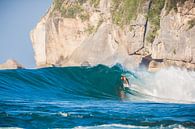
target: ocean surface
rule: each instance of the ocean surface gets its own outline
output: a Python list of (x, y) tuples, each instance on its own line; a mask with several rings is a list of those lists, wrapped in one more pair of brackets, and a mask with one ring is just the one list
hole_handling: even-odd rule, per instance
[[(166, 129), (188, 128), (195, 129), (195, 72), (192, 72), (175, 68), (163, 69), (156, 73), (151, 73), (147, 72), (143, 69), (131, 70), (127, 70), (117, 63), (117, 65), (110, 67), (99, 65), (92, 67), (64, 67), (62, 68), (56, 67), (37, 69), (0, 70), (0, 128), (38, 128), (42, 129), (47, 128), (64, 128), (87, 129), (112, 129), (135, 128), (148, 129), (146, 128), (156, 129), (157, 128)], [(122, 83), (120, 79), (121, 75), (125, 75), (131, 84), (131, 88), (123, 88)]]

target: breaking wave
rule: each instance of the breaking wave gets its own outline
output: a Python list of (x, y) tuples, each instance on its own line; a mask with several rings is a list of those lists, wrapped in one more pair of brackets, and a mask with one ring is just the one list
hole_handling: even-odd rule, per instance
[[(156, 73), (151, 73), (141, 70), (127, 70), (119, 64), (112, 67), (109, 67), (102, 65), (91, 67), (67, 67), (61, 68), (57, 67), (38, 69), (31, 70), (27, 69), (9, 70), (0, 70), (0, 96), (1, 100), (8, 100), (14, 98), (17, 100), (19, 99), (28, 100), (41, 100), (56, 99), (58, 100), (84, 98), (83, 99), (95, 98), (98, 99), (120, 99), (120, 92), (124, 92), (126, 96), (125, 100), (164, 102), (189, 103), (195, 103), (195, 72), (190, 72), (186, 70), (182, 70), (177, 68), (162, 69), (162, 70)], [(131, 85), (130, 89), (122, 89), (122, 83), (119, 77), (123, 74), (127, 77)]]

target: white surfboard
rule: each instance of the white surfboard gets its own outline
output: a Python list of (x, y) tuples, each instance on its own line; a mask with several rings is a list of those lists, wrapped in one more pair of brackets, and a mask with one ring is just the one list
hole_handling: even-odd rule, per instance
[(125, 88), (129, 88), (131, 87), (127, 84), (123, 84), (123, 87)]

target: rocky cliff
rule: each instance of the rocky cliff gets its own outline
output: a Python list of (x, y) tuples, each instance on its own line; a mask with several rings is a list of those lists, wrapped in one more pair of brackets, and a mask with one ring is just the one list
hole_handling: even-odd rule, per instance
[(0, 65), (0, 69), (16, 69), (23, 68), (23, 66), (14, 60), (10, 59), (8, 59), (5, 63), (1, 64)]
[(79, 65), (95, 65), (100, 63), (102, 64), (111, 65), (117, 63), (124, 64), (126, 67), (131, 68), (137, 67), (143, 64), (150, 68), (148, 70), (154, 70), (163, 67), (174, 65), (181, 67), (186, 67), (190, 69), (195, 69), (195, 4), (194, 0), (123, 0), (119, 1), (115, 0), (54, 0), (50, 8), (31, 33), (31, 39), (34, 50), (36, 63), (38, 67), (56, 65), (62, 66)]

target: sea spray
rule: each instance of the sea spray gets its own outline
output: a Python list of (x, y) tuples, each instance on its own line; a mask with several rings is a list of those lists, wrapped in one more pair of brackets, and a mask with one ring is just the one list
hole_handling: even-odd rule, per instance
[(134, 71), (141, 80), (142, 81), (137, 81), (137, 79), (132, 79), (132, 77), (128, 76), (132, 83), (132, 84), (136, 85), (132, 85), (132, 89), (134, 89), (138, 92), (142, 94), (146, 95), (148, 101), (162, 102), (166, 102), (187, 103), (195, 103), (195, 72), (193, 71), (189, 71), (185, 69), (176, 68), (174, 67), (169, 67), (171, 68), (161, 69), (160, 71), (153, 73), (144, 70), (140, 71), (141, 70)]

